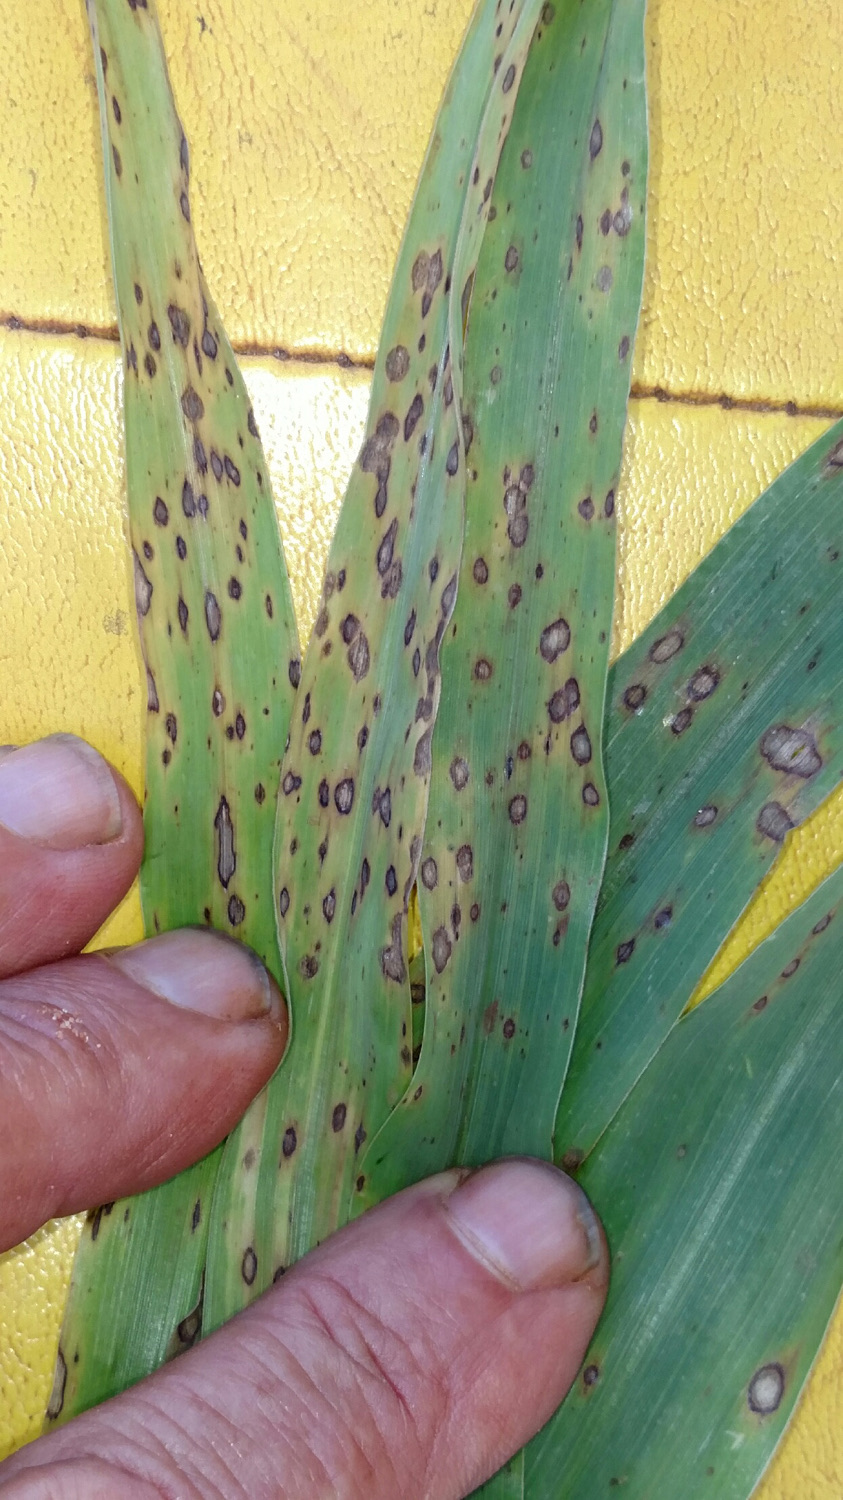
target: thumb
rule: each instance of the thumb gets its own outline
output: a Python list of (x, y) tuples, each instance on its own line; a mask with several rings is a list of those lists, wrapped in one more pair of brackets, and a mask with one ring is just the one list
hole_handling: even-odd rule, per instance
[(609, 1265), (601, 1228), (581, 1190), (565, 1175), (541, 1163), (513, 1158), (472, 1173), (451, 1171), (418, 1185), (368, 1213), (310, 1254), (247, 1312), (141, 1385), (31, 1446), (0, 1471), (2, 1500), (92, 1500), (175, 1494), (187, 1500), (213, 1495), (230, 1500), (310, 1500), (317, 1494), (344, 1500), (458, 1500), (487, 1478), (549, 1418), (575, 1377), (605, 1300)]

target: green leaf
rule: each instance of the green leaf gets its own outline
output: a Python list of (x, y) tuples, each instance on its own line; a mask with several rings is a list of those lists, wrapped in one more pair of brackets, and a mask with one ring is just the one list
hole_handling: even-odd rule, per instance
[(555, 1129), (557, 1159), (573, 1168), (588, 1153), (682, 1011), (700, 978), (776, 856), (789, 829), (802, 821), (838, 783), (843, 772), (841, 569), (843, 565), (843, 421), (815, 442), (737, 522), (611, 671), (605, 743), (611, 810), (610, 851), (592, 938), (579, 1029)]
[(579, 1380), (561, 1409), (526, 1452), (530, 1500), (588, 1500), (617, 1489), (629, 1500), (665, 1495), (746, 1500), (783, 1433), (835, 1307), (843, 1274), (843, 1170), (840, 1143), (843, 1126), (841, 965), (843, 961), (843, 866), (717, 991), (677, 1025), (582, 1168), (580, 1180), (602, 1217), (614, 1258), (608, 1304)]
[[(188, 147), (174, 107), (154, 8), (103, 0), (89, 5), (98, 81), (112, 254), (123, 354), (126, 461), (138, 620), (148, 686), (145, 851), (140, 887), (148, 935), (186, 924), (208, 924), (249, 943), (280, 979), (280, 966), (271, 896), (273, 830), (280, 750), (286, 738), (293, 696), (285, 662), (298, 654), (293, 608), (262, 451), (249, 398), (201, 272), (190, 220)], [(66, 1418), (133, 1382), (198, 1337), (210, 1201), (219, 1153), (152, 1193), (101, 1209), (90, 1219), (81, 1242), (66, 1316), (50, 1418)]]

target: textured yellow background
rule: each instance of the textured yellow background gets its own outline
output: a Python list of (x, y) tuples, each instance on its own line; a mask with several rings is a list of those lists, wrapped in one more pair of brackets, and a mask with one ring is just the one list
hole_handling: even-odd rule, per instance
[[(647, 29), (652, 138), (647, 271), (622, 493), (616, 646), (626, 645), (733, 518), (843, 407), (843, 349), (838, 308), (843, 235), (838, 193), (843, 163), (843, 6), (833, 0), (704, 0), (651, 0)], [(368, 380), (388, 279), (437, 99), (468, 14), (470, 1), (313, 0), (161, 0), (160, 10), (176, 92), (192, 147), (194, 217), (206, 273), (243, 362), (266, 448), (303, 628), (311, 621), (321, 562), (364, 419)], [(82, 0), (0, 1), (0, 94), (5, 106), (0, 148), (0, 744), (63, 728), (87, 735), (140, 789), (142, 717), (125, 551), (115, 314), (108, 267), (96, 106)], [(55, 1224), (0, 1260), (0, 1454), (34, 1434), (45, 1402), (76, 1227)], [(843, 1318), (838, 1316), (796, 1420), (760, 1491), (764, 1500), (839, 1500), (843, 1485)], [(843, 847), (843, 800), (799, 832), (717, 968), (733, 963), (836, 862)], [(112, 943), (139, 936), (138, 904), (131, 894), (103, 936)]]

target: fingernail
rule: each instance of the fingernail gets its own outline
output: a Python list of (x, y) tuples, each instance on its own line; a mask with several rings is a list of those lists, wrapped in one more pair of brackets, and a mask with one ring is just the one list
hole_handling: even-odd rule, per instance
[(492, 1164), (466, 1177), (445, 1202), (454, 1229), (470, 1252), (504, 1282), (522, 1291), (566, 1285), (581, 1280), (604, 1261), (604, 1243), (599, 1221), (582, 1189), (570, 1178), (551, 1165), (531, 1159), (513, 1158)]
[(67, 850), (105, 844), (119, 837), (123, 826), (117, 785), (107, 762), (87, 743), (71, 734), (57, 734), (0, 756), (0, 824), (17, 836), (55, 850)]
[(175, 1006), (221, 1020), (238, 1021), (270, 1017), (280, 1026), (285, 1024), (286, 1013), (282, 997), (268, 972), (250, 949), (216, 932), (196, 929), (181, 929), (105, 955), (109, 961), (141, 986)]

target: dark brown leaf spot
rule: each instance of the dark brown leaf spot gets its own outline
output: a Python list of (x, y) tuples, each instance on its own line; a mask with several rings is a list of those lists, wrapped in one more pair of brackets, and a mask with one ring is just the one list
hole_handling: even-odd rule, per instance
[(153, 585), (145, 573), (143, 566), (136, 552), (133, 551), (134, 575), (134, 587), (136, 607), (139, 616), (144, 618), (149, 611), (153, 590)]
[(293, 771), (288, 769), (285, 774), (282, 781), (282, 791), (286, 797), (299, 790), (302, 784), (302, 778), (294, 773)]
[(311, 980), (315, 978), (319, 969), (319, 962), (315, 954), (305, 954), (298, 965), (300, 976), (307, 981)]
[(762, 806), (756, 820), (756, 828), (759, 833), (777, 843), (781, 843), (787, 834), (795, 825), (789, 814), (781, 804), (775, 801), (771, 801)]
[(377, 551), (376, 562), (378, 573), (383, 577), (388, 571), (393, 560), (394, 546), (397, 534), (398, 524), (397, 517), (391, 523), (380, 543)]
[(691, 723), (693, 716), (693, 709), (689, 704), (682, 709), (671, 719), (671, 730), (674, 735), (679, 736), (688, 728)]
[(572, 757), (578, 765), (588, 764), (592, 756), (592, 748), (590, 738), (584, 725), (580, 724), (571, 736), (570, 745)]
[(279, 893), (279, 909), (282, 919), (286, 916), (290, 903), (290, 898), (288, 889), (284, 886)]
[(510, 822), (514, 825), (520, 825), (525, 819), (527, 812), (527, 798), (522, 794), (518, 794), (509, 801), (508, 812)]
[(679, 629), (674, 628), (655, 641), (651, 647), (648, 654), (651, 661), (657, 664), (662, 664), (668, 661), (680, 651), (684, 644), (684, 638)]
[(322, 745), (322, 737), (321, 730), (317, 728), (311, 732), (308, 738), (308, 747), (311, 755), (319, 755)]
[(215, 595), (210, 590), (206, 590), (204, 600), (205, 616), (208, 632), (212, 642), (216, 642), (219, 638), (221, 630), (221, 610)]
[(540, 654), (547, 663), (552, 663), (569, 647), (571, 636), (570, 628), (566, 620), (560, 617), (543, 629), (540, 639)]
[(760, 748), (762, 756), (767, 760), (772, 769), (807, 779), (816, 774), (822, 768), (822, 761), (814, 737), (809, 730), (791, 728), (786, 725), (777, 725), (767, 730), (761, 740)]
[(470, 773), (468, 764), (464, 758), (458, 756), (453, 759), (449, 768), (449, 772), (453, 785), (457, 791), (461, 791), (466, 785), (469, 779)]
[(560, 880), (553, 888), (552, 896), (553, 904), (558, 911), (564, 911), (567, 907), (570, 901), (570, 886), (566, 880)]
[(771, 1362), (758, 1369), (750, 1380), (747, 1392), (747, 1402), (751, 1410), (760, 1416), (768, 1416), (777, 1410), (781, 1403), (785, 1389), (785, 1373), (782, 1365), (777, 1362)]
[(603, 133), (601, 123), (599, 119), (595, 119), (591, 132), (589, 140), (589, 154), (592, 161), (599, 155), (603, 145)]
[(335, 914), (336, 908), (336, 894), (333, 887), (323, 899), (322, 906), (323, 914), (327, 923), (331, 923)]
[(623, 695), (623, 700), (624, 706), (632, 712), (636, 712), (642, 707), (647, 695), (647, 690), (645, 686), (641, 684), (632, 684), (625, 691)]
[(597, 789), (591, 782), (585, 784), (582, 791), (582, 798), (583, 802), (586, 806), (593, 807), (599, 805), (600, 798)]
[(409, 369), (410, 361), (408, 350), (402, 345), (397, 345), (386, 355), (385, 369), (388, 380), (392, 382), (399, 382), (404, 379)]
[(692, 677), (688, 685), (688, 694), (695, 701), (702, 701), (712, 695), (719, 684), (720, 678), (717, 669), (707, 665), (700, 668)]
[(626, 964), (632, 957), (635, 947), (635, 939), (631, 938), (619, 944), (616, 950), (616, 964), (621, 965)]
[(411, 278), (413, 291), (416, 292), (427, 286), (430, 258), (427, 252), (422, 249), (417, 256), (412, 267)]
[(359, 631), (352, 641), (347, 653), (347, 660), (355, 681), (360, 682), (368, 672), (370, 664), (370, 651), (367, 637), (363, 631)]
[(403, 984), (406, 979), (406, 969), (402, 951), (401, 938), (402, 916), (400, 912), (393, 917), (391, 932), (392, 942), (380, 951), (380, 964), (384, 976), (396, 983)]
[(431, 855), (425, 859), (422, 863), (420, 871), (423, 885), (429, 890), (434, 890), (438, 882), (438, 869), (436, 861)]
[(424, 409), (424, 404), (421, 396), (418, 392), (411, 403), (404, 420), (404, 437), (405, 441), (409, 441), (419, 421), (423, 415)]
[(580, 515), (584, 520), (589, 521), (594, 517), (594, 505), (591, 497), (587, 496), (579, 502), (577, 509)]
[(434, 931), (432, 939), (432, 955), (435, 968), (437, 973), (442, 973), (447, 964), (452, 952), (452, 946), (446, 930), (444, 926), (440, 926)]
[(354, 798), (354, 780), (347, 776), (338, 782), (334, 792), (334, 801), (338, 812), (342, 815), (348, 815), (351, 810)]
[(414, 754), (414, 771), (417, 776), (426, 776), (431, 771), (431, 749), (432, 727), (428, 727), (419, 738), (416, 744)]
[(695, 826), (699, 828), (704, 828), (710, 826), (715, 821), (718, 811), (717, 807), (713, 805), (706, 805), (698, 810), (693, 820)]
[(505, 94), (509, 92), (514, 82), (516, 74), (516, 68), (514, 63), (511, 63), (507, 69), (502, 82), (502, 92)]
[(181, 404), (184, 415), (190, 421), (194, 422), (200, 420), (204, 414), (204, 405), (200, 397), (193, 387), (189, 386), (183, 393), (181, 399)]
[(297, 1144), (297, 1132), (291, 1125), (285, 1130), (282, 1142), (282, 1151), (283, 1157), (288, 1159), (294, 1154)]
[(516, 608), (521, 599), (522, 595), (522, 590), (520, 585), (516, 583), (510, 586), (508, 593), (508, 603), (510, 608)]
[(245, 906), (241, 899), (236, 895), (232, 895), (229, 900), (227, 911), (229, 923), (234, 927), (241, 925), (245, 917)]
[(168, 523), (169, 515), (167, 505), (160, 496), (157, 496), (153, 508), (153, 517), (156, 524), (161, 527), (165, 527)]

